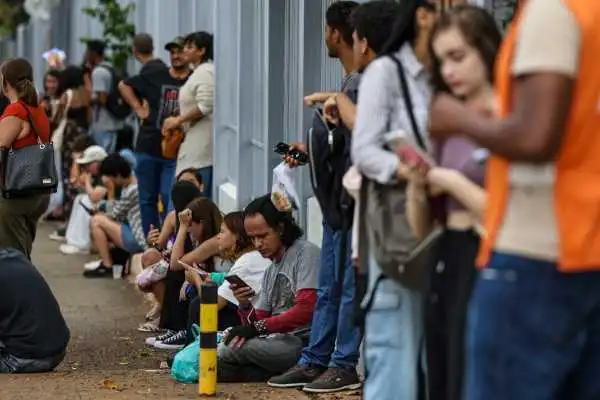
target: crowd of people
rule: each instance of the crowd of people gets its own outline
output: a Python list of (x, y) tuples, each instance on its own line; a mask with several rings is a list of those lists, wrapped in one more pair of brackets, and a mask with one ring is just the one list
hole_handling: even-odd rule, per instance
[[(100, 258), (84, 265), (85, 277), (118, 276), (132, 254), (141, 254), (143, 270), (136, 278), (137, 286), (156, 300), (137, 330), (151, 334), (145, 343), (156, 348), (175, 351), (166, 357), (172, 363), (186, 346), (193, 346), (203, 286), (210, 281), (218, 286), (218, 379), (222, 382), (265, 382), (270, 386), (322, 393), (363, 388), (366, 399), (599, 399), (600, 284), (597, 216), (600, 200), (586, 181), (598, 171), (594, 156), (599, 86), (594, 55), (600, 6), (581, 0), (524, 0), (504, 38), (493, 17), (483, 8), (465, 4), (445, 9), (443, 1), (417, 0), (402, 3), (378, 0), (368, 2), (336, 1), (327, 9), (325, 42), (330, 56), (339, 60), (345, 74), (338, 91), (312, 93), (303, 100), (316, 111), (305, 141), (286, 146), (282, 161), (288, 169), (307, 167), (323, 216), (323, 240), (320, 248), (306, 240), (294, 217), (294, 201), (280, 201), (281, 193), (269, 193), (224, 216), (212, 198), (212, 122), (214, 82), (211, 34), (199, 31), (166, 44), (171, 66), (153, 56), (154, 42), (147, 33), (134, 36), (132, 53), (143, 66), (138, 75), (122, 79), (105, 60), (102, 42), (89, 42), (85, 66), (47, 71), (43, 100), (35, 93), (30, 65), (24, 60), (9, 60), (2, 65), (2, 88), (9, 102), (0, 121), (0, 146), (18, 148), (54, 140), (62, 186), (52, 196), (35, 194), (24, 199), (0, 199), (0, 245), (21, 251), (0, 253), (27, 265), (38, 219), (68, 217), (64, 232), (54, 232), (64, 254), (98, 252)], [(52, 294), (34, 268), (21, 268), (47, 300), (35, 323), (23, 316), (33, 301), (11, 286), (5, 290), (18, 312), (10, 314), (11, 302), (0, 302), (0, 372), (27, 372), (53, 369), (63, 358), (69, 333)], [(131, 111), (141, 122), (133, 152), (124, 144), (126, 117)], [(362, 342), (365, 368), (364, 380), (356, 371)], [(50, 323), (56, 333), (50, 340), (39, 332)], [(36, 351), (33, 340), (46, 344)]]

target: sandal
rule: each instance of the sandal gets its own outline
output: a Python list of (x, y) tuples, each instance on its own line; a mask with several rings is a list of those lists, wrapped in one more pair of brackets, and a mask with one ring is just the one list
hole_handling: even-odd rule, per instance
[(161, 327), (160, 329), (159, 327), (158, 320), (154, 321), (146, 322), (140, 325), (137, 329), (139, 332), (152, 333), (156, 333), (162, 331)]
[(160, 317), (161, 309), (160, 304), (156, 303), (145, 316), (145, 321), (152, 321)]

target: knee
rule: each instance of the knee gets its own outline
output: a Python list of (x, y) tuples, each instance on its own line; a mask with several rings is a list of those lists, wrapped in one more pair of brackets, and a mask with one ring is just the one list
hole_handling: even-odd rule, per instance
[(92, 216), (90, 223), (92, 229), (97, 229), (102, 227), (103, 223), (107, 217), (105, 215), (99, 214), (95, 214), (97, 215)]
[(217, 352), (218, 360), (220, 360), (231, 363), (235, 362), (235, 358), (233, 354), (235, 350), (229, 347), (223, 343), (220, 343), (217, 348)]
[(147, 250), (142, 254), (142, 268), (146, 268), (158, 262), (162, 259), (162, 255), (161, 254), (157, 249), (152, 248)]

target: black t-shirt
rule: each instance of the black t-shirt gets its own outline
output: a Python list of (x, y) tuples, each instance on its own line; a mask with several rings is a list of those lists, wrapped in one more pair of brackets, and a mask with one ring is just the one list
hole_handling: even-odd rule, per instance
[(58, 355), (65, 350), (70, 338), (70, 332), (62, 315), (57, 301), (43, 277), (23, 254), (15, 250), (0, 250), (0, 344), (0, 353), (6, 352), (17, 357), (28, 359), (41, 359)]
[(170, 116), (179, 114), (179, 107), (178, 96), (179, 90), (183, 85), (187, 79), (177, 79), (171, 76), (168, 66), (161, 59), (155, 59), (146, 63), (141, 69), (138, 75), (126, 79), (124, 83), (131, 87), (139, 98), (148, 102), (150, 111), (148, 119), (143, 122), (140, 128), (136, 146), (136, 151), (154, 156), (161, 156), (161, 128), (164, 120)]
[(2, 94), (0, 94), (0, 114), (1, 116), (4, 112), (4, 111), (6, 108), (10, 103), (9, 99), (4, 95)]

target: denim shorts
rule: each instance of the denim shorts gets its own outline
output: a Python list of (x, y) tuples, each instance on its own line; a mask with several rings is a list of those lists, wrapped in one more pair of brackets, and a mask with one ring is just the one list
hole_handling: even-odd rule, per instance
[(137, 241), (129, 225), (127, 224), (121, 224), (121, 240), (123, 244), (124, 250), (132, 254), (140, 253), (144, 250)]

